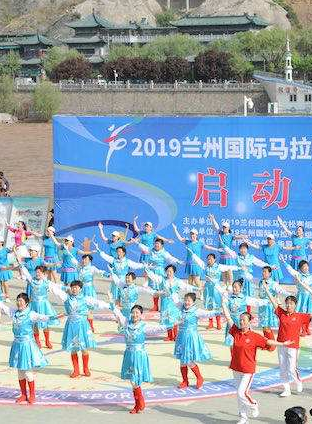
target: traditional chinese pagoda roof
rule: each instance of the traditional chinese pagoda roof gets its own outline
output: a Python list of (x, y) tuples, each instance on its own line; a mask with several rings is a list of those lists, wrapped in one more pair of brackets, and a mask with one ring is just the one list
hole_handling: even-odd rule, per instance
[(246, 14), (242, 15), (215, 16), (187, 16), (170, 23), (174, 26), (180, 27), (201, 26), (232, 26), (253, 24), (255, 26), (262, 27), (266, 27), (270, 24), (258, 15), (251, 15)]
[(0, 34), (0, 42), (3, 43), (11, 42), (15, 44), (16, 45), (22, 46), (27, 45), (35, 45), (42, 44), (48, 46), (53, 46), (57, 44), (57, 42), (43, 35), (38, 33), (22, 34), (15, 34), (9, 33), (11, 34)]
[(93, 13), (89, 15), (84, 18), (68, 23), (67, 26), (74, 29), (77, 28), (92, 28), (101, 27), (110, 29), (117, 28), (114, 24), (107, 20), (97, 15), (93, 12)]
[(13, 43), (15, 42), (7, 41), (0, 41), (0, 50), (4, 50), (19, 49), (19, 44)]
[(101, 42), (103, 42), (103, 41), (100, 37), (96, 35), (97, 36), (85, 37), (75, 37), (67, 39), (64, 40), (64, 43), (69, 44), (93, 44)]
[(40, 65), (42, 63), (40, 58), (35, 57), (33, 58), (27, 59), (23, 59), (23, 57), (20, 61), (21, 65)]
[(88, 61), (93, 64), (96, 64), (104, 62), (104, 61), (101, 57), (97, 56), (92, 56), (88, 58)]

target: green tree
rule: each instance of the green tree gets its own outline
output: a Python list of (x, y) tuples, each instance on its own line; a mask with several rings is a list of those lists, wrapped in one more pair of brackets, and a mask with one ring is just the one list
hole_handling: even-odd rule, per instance
[(254, 67), (252, 63), (245, 58), (242, 54), (237, 53), (231, 54), (230, 62), (230, 66), (233, 73), (234, 78), (242, 81), (250, 80), (252, 76), (254, 69)]
[(48, 121), (52, 118), (53, 115), (57, 113), (60, 107), (61, 101), (61, 94), (59, 90), (49, 81), (45, 80), (40, 82), (36, 87), (33, 94), (33, 103), (34, 109), (37, 113), (43, 120)]
[(74, 49), (69, 49), (69, 50), (64, 47), (55, 46), (53, 47), (48, 49), (44, 57), (43, 62), (43, 66), (46, 73), (48, 77), (52, 77), (51, 76), (55, 68), (61, 63), (66, 60), (76, 58), (80, 58), (84, 56), (76, 50)]
[(158, 61), (163, 61), (170, 57), (178, 57), (185, 58), (189, 56), (193, 56), (198, 54), (204, 50), (201, 44), (190, 36), (185, 34), (173, 34), (175, 35), (162, 36), (158, 37), (150, 43), (146, 44), (141, 48), (140, 52), (142, 57)]
[(156, 20), (157, 26), (163, 27), (167, 27), (171, 26), (171, 22), (175, 20), (176, 18), (176, 16), (172, 9), (170, 9), (158, 14), (156, 14)]
[(16, 110), (17, 104), (14, 95), (14, 83), (12, 78), (8, 75), (1, 75), (0, 78), (0, 112), (2, 113), (6, 113), (13, 114)]
[(119, 46), (114, 46), (109, 50), (108, 61), (115, 61), (119, 59), (120, 58), (130, 58), (139, 57), (141, 56), (140, 47), (135, 46), (131, 46), (121, 45)]
[(9, 53), (5, 55), (3, 60), (1, 64), (0, 73), (6, 75), (8, 75), (14, 79), (16, 75), (17, 75), (21, 68), (21, 61), (19, 53), (13, 52), (15, 51), (10, 51)]

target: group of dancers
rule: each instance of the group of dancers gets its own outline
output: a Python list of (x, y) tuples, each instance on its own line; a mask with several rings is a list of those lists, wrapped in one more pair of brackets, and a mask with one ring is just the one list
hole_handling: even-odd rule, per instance
[[(15, 237), (13, 249), (4, 247), (4, 240), (0, 238), (0, 310), (12, 318), (14, 339), (10, 353), (9, 366), (17, 368), (21, 395), (16, 399), (17, 403), (35, 403), (34, 369), (48, 365), (42, 351), (39, 331), (43, 331), (46, 348), (51, 349), (50, 328), (60, 324), (60, 318), (67, 316), (62, 338), (62, 349), (70, 353), (73, 369), (69, 377), (91, 376), (88, 351), (95, 348), (93, 310), (108, 310), (119, 324), (119, 331), (124, 334), (126, 346), (120, 377), (131, 382), (135, 404), (130, 413), (140, 413), (145, 406), (142, 383), (153, 381), (145, 341), (148, 336), (166, 333), (165, 341), (175, 341), (174, 356), (179, 360), (182, 380), (178, 386), (182, 389), (189, 386), (189, 369), (196, 377), (196, 386), (199, 390), (205, 381), (197, 364), (212, 360), (211, 352), (198, 331), (198, 320), (207, 319), (208, 329), (212, 329), (215, 318), (217, 331), (222, 329), (222, 316), (226, 319), (225, 342), (231, 349), (231, 368), (237, 385), (239, 424), (247, 423), (249, 415), (256, 417), (259, 413), (258, 405), (249, 392), (256, 366), (256, 353), (258, 348), (273, 351), (277, 346), (283, 397), (291, 395), (291, 382), (295, 383), (297, 392), (302, 392), (303, 388), (297, 368), (299, 337), (309, 334), (309, 324), (312, 312), (312, 277), (307, 259), (311, 241), (304, 236), (304, 229), (300, 226), (293, 235), (279, 216), (278, 221), (292, 241), (292, 259), (290, 264), (284, 262), (280, 247), (272, 233), (267, 235), (266, 243), (260, 246), (254, 244), (244, 235), (235, 235), (226, 219), (219, 225), (213, 215), (209, 216), (219, 240), (217, 248), (200, 242), (196, 228), (190, 231), (190, 238), (181, 237), (176, 225), (172, 224), (175, 237), (186, 247), (186, 260), (177, 259), (163, 247), (175, 241), (155, 233), (152, 222), (145, 222), (141, 231), (135, 217), (133, 222), (134, 236), (128, 240), (123, 233), (116, 231), (106, 238), (103, 225), (99, 223), (99, 235), (108, 246), (108, 253), (95, 242), (87, 248), (77, 249), (72, 234), (60, 239), (55, 236), (55, 228), (48, 227), (44, 236), (28, 229), (23, 221), (13, 227), (6, 224)], [(142, 318), (144, 309), (137, 302), (142, 291), (153, 297), (152, 311), (160, 311), (159, 325), (149, 325)], [(10, 307), (9, 287), (14, 268), (25, 283), (25, 290), (16, 297), (16, 308)], [(111, 280), (107, 302), (98, 298), (93, 281), (95, 275)], [(280, 286), (282, 275), (282, 261), (297, 285), (296, 297)], [(136, 244), (142, 253), (137, 263), (126, 256), (128, 244)], [(49, 292), (58, 297), (64, 304), (64, 314), (57, 314), (49, 300)], [(99, 254), (108, 265), (108, 271), (96, 268), (92, 263), (94, 254)], [(262, 328), (263, 336), (253, 331), (251, 327), (255, 314), (251, 307), (257, 308), (258, 327)], [(177, 266), (185, 263), (187, 282), (176, 277)], [(253, 265), (262, 267), (262, 276), (257, 283), (253, 276)], [(263, 259), (258, 258), (249, 252), (249, 247), (262, 249)], [(143, 285), (136, 285), (136, 273), (139, 269), (144, 279)], [(279, 305), (279, 295), (285, 296), (285, 308)], [(238, 253), (233, 248), (234, 239), (240, 240)], [(203, 299), (203, 309), (197, 306), (196, 299)], [(204, 248), (209, 252), (206, 261), (202, 259)], [(38, 240), (43, 237), (43, 257)], [(278, 327), (277, 339), (272, 331)], [(82, 370), (78, 356), (81, 351)], [(214, 251), (220, 255), (218, 263)]]

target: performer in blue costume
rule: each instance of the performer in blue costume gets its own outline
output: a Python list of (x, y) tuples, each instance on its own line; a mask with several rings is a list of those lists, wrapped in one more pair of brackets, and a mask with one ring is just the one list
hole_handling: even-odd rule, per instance
[[(108, 278), (110, 274), (108, 272), (99, 269), (92, 264), (93, 259), (92, 255), (87, 254), (82, 256), (82, 260), (81, 265), (78, 269), (78, 276), (79, 280), (83, 282), (83, 295), (89, 297), (97, 298), (97, 294), (95, 289), (93, 280), (95, 275), (97, 275), (102, 278)], [(91, 305), (89, 308), (88, 318), (87, 318), (93, 333), (95, 332), (94, 328), (93, 317), (93, 308)]]
[[(261, 267), (268, 266), (268, 264), (248, 252), (249, 247), (247, 242), (242, 242), (239, 247), (239, 253), (237, 256), (237, 262), (238, 270), (234, 273), (235, 279), (243, 278), (244, 282), (242, 292), (247, 296), (253, 297), (255, 294), (255, 288), (253, 280), (253, 265)], [(247, 312), (251, 313), (250, 307), (248, 305)]]
[(61, 279), (65, 287), (67, 286), (73, 281), (77, 280), (78, 278), (79, 255), (83, 255), (95, 253), (97, 251), (88, 251), (79, 249), (74, 246), (74, 237), (71, 235), (66, 236), (64, 240), (64, 244), (61, 243), (55, 238), (53, 233), (51, 231), (50, 236), (52, 240), (61, 250), (62, 254)]
[[(274, 336), (272, 328), (278, 328), (279, 323), (273, 307), (268, 297), (267, 292), (264, 286), (265, 285), (272, 296), (283, 295), (287, 296), (291, 294), (283, 289), (277, 281), (273, 280), (272, 275), (272, 270), (270, 266), (264, 266), (262, 270), (262, 277), (259, 282), (259, 288), (258, 292), (259, 298), (267, 301), (267, 303), (259, 307), (258, 311), (258, 315), (259, 327), (262, 327), (264, 336), (269, 339), (274, 340)], [(274, 345), (271, 350), (275, 349)]]
[(304, 228), (303, 226), (298, 226), (295, 234), (290, 231), (280, 216), (278, 215), (277, 220), (285, 232), (287, 236), (291, 237), (292, 242), (292, 246), (284, 246), (283, 249), (292, 251), (291, 265), (293, 269), (298, 270), (299, 263), (303, 260), (307, 261), (308, 259), (307, 249), (312, 247), (312, 238), (305, 237)]
[(141, 388), (142, 383), (147, 382), (152, 382), (153, 378), (150, 369), (148, 354), (145, 348), (146, 337), (150, 335), (157, 335), (167, 330), (166, 326), (150, 326), (143, 322), (142, 319), (143, 308), (139, 305), (134, 305), (131, 310), (131, 316), (129, 320), (122, 314), (120, 310), (114, 307), (113, 311), (121, 326), (125, 337), (126, 347), (123, 359), (121, 373), (121, 378), (124, 380), (129, 380), (133, 389), (133, 394), (135, 401), (135, 405), (133, 409), (129, 411), (132, 414), (138, 413), (144, 410), (145, 406), (144, 397)]
[[(131, 260), (126, 257), (126, 248), (123, 246), (118, 247), (116, 250), (117, 257), (112, 256), (107, 254), (103, 251), (100, 250), (98, 244), (94, 243), (97, 250), (102, 258), (110, 264), (110, 269), (112, 274), (116, 275), (119, 279), (125, 283), (125, 278), (127, 273), (132, 269), (136, 270), (140, 269), (144, 269), (145, 265), (141, 263), (135, 262)], [(115, 284), (114, 279), (110, 286), (110, 291), (113, 296), (115, 302), (120, 303), (120, 294), (121, 288)]]
[(163, 341), (175, 341), (178, 333), (178, 323), (181, 317), (181, 312), (176, 303), (182, 291), (187, 292), (194, 292), (197, 288), (179, 279), (175, 276), (176, 270), (176, 266), (170, 264), (165, 267), (166, 278), (147, 269), (147, 276), (158, 286), (158, 295), (160, 298), (160, 324), (168, 326), (167, 336)]
[[(283, 257), (281, 255), (281, 259), (285, 265), (287, 270), (294, 278), (295, 283), (297, 283), (297, 300), (296, 311), (304, 313), (312, 313), (312, 297), (309, 291), (306, 290), (304, 286), (312, 287), (312, 275), (309, 270), (309, 263), (305, 260), (301, 260), (299, 263), (298, 270), (296, 270), (291, 266), (285, 262)], [(306, 324), (302, 327), (300, 335), (303, 336), (310, 335), (309, 324)], [(298, 283), (303, 283), (303, 285)]]
[(281, 250), (281, 247), (276, 243), (274, 234), (271, 233), (267, 235), (267, 243), (260, 246), (259, 244), (252, 243), (246, 239), (247, 244), (256, 249), (262, 249), (263, 254), (265, 262), (271, 267), (272, 271), (271, 277), (274, 281), (281, 282), (283, 279), (283, 275), (279, 258)]
[[(213, 227), (218, 234), (219, 238), (219, 248), (224, 249), (224, 250), (220, 255), (220, 261), (219, 259), (220, 264), (228, 265), (232, 265), (232, 266), (236, 265), (236, 260), (234, 255), (232, 255), (233, 249), (233, 240), (242, 240), (246, 239), (246, 235), (233, 235), (230, 225), (228, 221), (222, 221), (222, 230), (220, 227), (213, 214), (209, 214), (209, 217), (213, 226)], [(226, 271), (222, 273), (222, 277), (224, 282), (231, 286), (233, 282), (233, 274), (231, 270), (230, 271)]]
[[(226, 298), (228, 310), (230, 311), (231, 318), (234, 322), (236, 326), (239, 326), (240, 315), (245, 312), (247, 312), (247, 306), (258, 306), (265, 305), (269, 302), (266, 300), (258, 299), (244, 295), (242, 291), (243, 283), (243, 279), (235, 280), (232, 285), (232, 293), (221, 289), (222, 297)], [(229, 327), (227, 324), (225, 331), (225, 345), (229, 346), (233, 346), (233, 338), (229, 331)]]
[(180, 360), (180, 369), (183, 381), (179, 384), (179, 388), (185, 388), (189, 386), (188, 373), (188, 368), (190, 368), (196, 377), (196, 388), (199, 389), (203, 386), (204, 381), (197, 363), (210, 361), (212, 356), (208, 347), (204, 342), (203, 338), (198, 332), (198, 320), (201, 318), (210, 318), (216, 314), (213, 312), (197, 308), (195, 304), (196, 298), (196, 293), (187, 293), (184, 297), (184, 303), (178, 302), (181, 313), (181, 319), (179, 324), (179, 328), (175, 344), (174, 355), (176, 358)]
[[(35, 401), (35, 385), (33, 369), (45, 367), (48, 363), (35, 341), (33, 335), (33, 324), (41, 322), (47, 322), (51, 317), (39, 314), (31, 310), (29, 306), (29, 299), (26, 293), (20, 293), (16, 300), (17, 308), (11, 308), (0, 301), (0, 310), (12, 318), (14, 339), (10, 352), (9, 362), (9, 366), (18, 370), (18, 376), (21, 394), (16, 400), (16, 403), (20, 403), (27, 402), (32, 405)], [(29, 389), (29, 395), (27, 395), (27, 381)]]
[(113, 231), (111, 235), (111, 239), (107, 238), (104, 233), (104, 227), (101, 221), (98, 225), (100, 235), (103, 241), (109, 245), (109, 255), (115, 258), (117, 258), (117, 249), (120, 247), (124, 247), (124, 249), (127, 245), (132, 243), (132, 240), (126, 241), (127, 234), (129, 226), (130, 225), (126, 224), (126, 230), (125, 234), (122, 233), (118, 231)]
[(78, 352), (82, 351), (83, 375), (87, 377), (91, 375), (89, 368), (89, 355), (88, 350), (96, 348), (96, 343), (94, 339), (92, 331), (87, 318), (90, 306), (99, 309), (109, 309), (110, 305), (103, 301), (98, 300), (92, 297), (85, 297), (82, 291), (83, 283), (77, 280), (70, 283), (70, 290), (69, 294), (56, 285), (53, 285), (53, 293), (59, 297), (64, 303), (65, 312), (68, 317), (64, 328), (62, 340), (62, 349), (68, 352), (71, 352), (71, 356), (73, 367), (73, 371), (70, 375), (71, 378), (76, 378), (80, 376), (78, 357)]
[(9, 292), (8, 285), (9, 281), (13, 278), (13, 273), (11, 267), (12, 269), (8, 256), (10, 252), (11, 254), (11, 249), (4, 247), (4, 238), (0, 236), (0, 284), (3, 295), (4, 293), (5, 301), (9, 302), (10, 301), (9, 296)]
[[(47, 280), (47, 268), (42, 265), (35, 268), (35, 277), (33, 278), (25, 266), (22, 266), (22, 274), (27, 282), (27, 294), (30, 300), (30, 309), (35, 312), (41, 315), (53, 316), (57, 315), (48, 298), (49, 291), (53, 291), (52, 285), (57, 284)], [(39, 330), (43, 330), (45, 341), (45, 345), (48, 349), (52, 349), (52, 345), (50, 341), (50, 327), (55, 326), (60, 324), (58, 319), (51, 319), (47, 322), (40, 322), (34, 325), (34, 338), (39, 348), (41, 348), (41, 344), (39, 336)]]
[(51, 237), (51, 233), (53, 236), (55, 233), (55, 228), (51, 226), (49, 226), (46, 231), (46, 233), (44, 237), (43, 236), (44, 259), (45, 264), (54, 264), (49, 267), (47, 275), (49, 280), (55, 282), (56, 284), (57, 280), (57, 273), (58, 265), (60, 262), (59, 256), (58, 253), (58, 247)]
[(185, 271), (188, 278), (189, 284), (193, 285), (199, 289), (199, 296), (203, 299), (203, 285), (201, 280), (203, 273), (202, 269), (194, 259), (193, 254), (201, 259), (202, 255), (202, 251), (204, 248), (208, 250), (213, 250), (217, 251), (220, 249), (217, 249), (204, 243), (203, 241), (198, 240), (198, 231), (194, 228), (190, 230), (190, 239), (181, 236), (177, 229), (177, 225), (173, 224), (172, 225), (175, 234), (179, 241), (185, 244), (187, 250), (187, 254)]
[[(128, 272), (125, 277), (125, 279), (121, 279), (116, 276), (113, 272), (112, 277), (115, 284), (120, 290), (120, 305), (122, 314), (128, 319), (130, 319), (131, 311), (132, 307), (138, 302), (140, 292), (141, 293), (146, 293), (152, 295), (156, 292), (149, 287), (139, 286), (135, 284), (136, 276), (135, 272)], [(111, 294), (112, 300), (114, 296)]]
[[(222, 282), (221, 278), (222, 276), (222, 272), (232, 271), (237, 270), (237, 266), (231, 265), (220, 264), (216, 263), (216, 258), (214, 253), (208, 254), (207, 259), (207, 264), (203, 261), (196, 255), (192, 252), (192, 259), (205, 273), (204, 300), (204, 305), (205, 309), (215, 311), (216, 315), (217, 329), (220, 330), (222, 329), (221, 322), (221, 312), (222, 307), (221, 302), (222, 302), (221, 293), (224, 290), (226, 290), (226, 286)], [(209, 318), (209, 323), (207, 328), (209, 329), (213, 328), (213, 318)]]
[[(149, 264), (155, 274), (160, 276), (165, 277), (165, 266), (168, 264), (182, 264), (183, 262), (171, 255), (164, 247), (164, 240), (156, 238), (154, 245), (151, 250), (146, 246), (141, 243), (138, 243), (138, 246), (143, 253), (149, 255)], [(153, 298), (154, 307), (150, 311), (159, 311), (159, 307), (158, 303), (159, 301), (159, 297), (155, 295)], [(149, 278), (148, 284), (151, 288), (157, 291), (159, 289), (158, 284), (153, 281)]]

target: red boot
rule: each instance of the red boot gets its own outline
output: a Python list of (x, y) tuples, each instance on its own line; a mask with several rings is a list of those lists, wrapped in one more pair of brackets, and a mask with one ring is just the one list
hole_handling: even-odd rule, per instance
[(164, 338), (164, 341), (173, 341), (174, 339), (173, 331), (172, 329), (168, 329), (167, 332), (168, 336), (167, 334), (167, 337)]
[(83, 367), (83, 372), (86, 377), (92, 376), (91, 375), (88, 364), (89, 364), (89, 354), (84, 354), (86, 355), (82, 355)]
[[(270, 329), (263, 329), (263, 331), (264, 337), (265, 337), (270, 340), (275, 340), (274, 334), (272, 330)], [(276, 348), (276, 346), (269, 346), (265, 349), (269, 351), (274, 351)]]
[(159, 311), (158, 302), (159, 302), (159, 298), (157, 297), (153, 297), (153, 302), (154, 306), (153, 307), (150, 311), (152, 312), (156, 312)]
[(90, 325), (92, 332), (93, 334), (95, 332), (93, 324), (93, 319), (89, 318), (87, 319)]
[(39, 337), (39, 332), (34, 332), (34, 338), (37, 345), (41, 350), (42, 345), (41, 347), (41, 343)]
[(247, 313), (251, 314), (251, 305), (247, 305), (246, 312), (247, 310)]
[(19, 380), (19, 383), (21, 392), (21, 396), (16, 399), (15, 402), (17, 403), (21, 403), (27, 401), (26, 381), (26, 380), (27, 379), (25, 379)]
[(177, 337), (178, 331), (178, 326), (176, 323), (173, 328), (173, 340), (175, 341)]
[(196, 388), (199, 389), (203, 386), (203, 384), (204, 380), (201, 374), (198, 366), (196, 365), (192, 368), (191, 369), (192, 371), (195, 375), (197, 380), (196, 384)]
[(49, 330), (44, 330), (45, 344), (45, 345), (48, 349), (52, 349), (52, 345), (50, 341), (50, 334)]
[(213, 318), (209, 318), (209, 323), (207, 327), (207, 329), (213, 329)]
[(133, 395), (135, 400), (135, 404), (132, 410), (129, 411), (130, 414), (135, 414), (139, 412), (139, 390), (137, 389), (141, 389), (138, 387), (134, 389), (133, 390)]
[(189, 386), (188, 375), (188, 367), (186, 366), (181, 366), (180, 369), (182, 377), (182, 381), (178, 386), (178, 388), (182, 388), (181, 389), (185, 388)]
[(142, 387), (138, 387), (137, 389), (138, 399), (138, 407), (139, 411), (143, 411), (145, 408), (145, 402), (141, 388)]
[(75, 378), (79, 377), (80, 374), (79, 369), (78, 354), (76, 353), (72, 353), (71, 356), (73, 367), (74, 368), (72, 373), (70, 375), (71, 378)]
[(217, 330), (221, 330), (222, 328), (221, 320), (221, 316), (219, 314), (217, 317), (216, 315), (217, 329)]
[(30, 404), (34, 404), (36, 399), (35, 396), (35, 383), (34, 381), (30, 381), (29, 383), (28, 381), (29, 391), (30, 392), (29, 394), (28, 403)]

